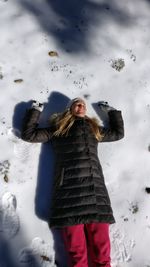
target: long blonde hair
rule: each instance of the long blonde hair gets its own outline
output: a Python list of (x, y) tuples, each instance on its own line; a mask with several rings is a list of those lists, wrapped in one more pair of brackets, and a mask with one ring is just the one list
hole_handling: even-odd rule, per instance
[[(50, 117), (49, 121), (50, 125), (51, 123), (55, 125), (56, 129), (53, 134), (53, 136), (67, 136), (70, 129), (74, 123), (76, 116), (73, 115), (70, 111), (71, 110), (67, 110), (61, 113), (58, 113), (54, 114)], [(101, 131), (101, 128), (97, 119), (95, 118), (91, 118), (86, 115), (85, 118), (89, 123), (94, 134), (96, 139), (99, 141), (102, 139), (103, 135)]]

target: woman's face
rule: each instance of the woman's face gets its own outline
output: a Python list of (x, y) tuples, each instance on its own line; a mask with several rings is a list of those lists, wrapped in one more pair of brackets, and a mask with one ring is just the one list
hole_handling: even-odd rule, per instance
[(80, 117), (84, 117), (86, 114), (86, 105), (84, 101), (78, 101), (74, 103), (71, 107), (71, 111), (73, 115)]

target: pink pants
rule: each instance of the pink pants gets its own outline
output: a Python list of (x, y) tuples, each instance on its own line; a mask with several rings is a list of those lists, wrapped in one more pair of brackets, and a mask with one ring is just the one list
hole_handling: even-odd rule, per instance
[[(62, 234), (65, 246), (68, 253), (68, 261), (69, 267), (86, 267), (90, 266), (95, 267), (111, 267), (110, 262), (110, 249), (109, 228), (109, 224), (103, 223), (90, 223), (88, 224), (82, 224), (71, 226), (67, 226), (62, 228)], [(89, 256), (90, 256), (90, 258), (91, 265), (87, 265), (89, 264)]]

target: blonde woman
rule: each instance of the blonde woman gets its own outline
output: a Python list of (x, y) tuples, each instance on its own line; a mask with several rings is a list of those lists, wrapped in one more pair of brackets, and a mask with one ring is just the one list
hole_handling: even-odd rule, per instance
[(53, 189), (51, 213), (49, 220), (49, 224), (51, 228), (60, 228), (63, 237), (64, 243), (68, 253), (68, 267), (88, 267), (88, 260), (89, 254), (92, 267), (96, 267), (100, 266), (107, 267), (111, 267), (110, 250), (109, 225), (115, 222), (110, 200), (104, 179), (102, 168), (98, 156), (97, 148), (99, 143), (104, 142), (115, 141), (123, 138), (124, 134), (123, 119), (120, 111), (111, 108), (107, 105), (105, 105), (108, 112), (109, 122), (109, 127), (106, 129), (100, 126), (97, 120), (86, 116), (86, 104), (84, 100), (80, 98), (75, 98), (69, 102), (64, 112), (56, 116), (51, 116), (49, 128), (38, 128), (38, 122), (43, 106), (37, 102), (34, 102), (31, 109), (27, 113), (24, 119), (22, 134), (22, 139), (29, 142), (51, 142), (55, 155), (56, 160)]

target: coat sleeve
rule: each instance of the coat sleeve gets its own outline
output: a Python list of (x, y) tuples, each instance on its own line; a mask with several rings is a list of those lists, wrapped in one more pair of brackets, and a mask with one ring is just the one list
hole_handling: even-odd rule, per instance
[(109, 127), (107, 128), (103, 128), (101, 132), (102, 132), (103, 138), (102, 136), (101, 142), (107, 142), (116, 141), (122, 139), (124, 136), (124, 124), (122, 116), (121, 111), (116, 110), (112, 110), (108, 112), (109, 120)]
[(52, 133), (51, 129), (50, 127), (46, 128), (38, 128), (38, 124), (41, 112), (37, 110), (32, 108), (32, 109), (27, 110), (27, 111), (23, 120), (22, 130), (21, 134), (21, 138), (25, 141), (33, 143), (42, 142), (42, 143), (47, 142), (51, 139)]

